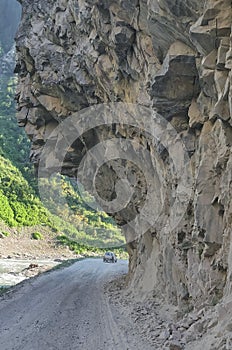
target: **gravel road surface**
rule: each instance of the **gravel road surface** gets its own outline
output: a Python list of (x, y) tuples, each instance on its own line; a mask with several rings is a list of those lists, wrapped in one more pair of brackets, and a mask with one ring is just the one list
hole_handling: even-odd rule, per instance
[(121, 315), (109, 302), (107, 296), (103, 293), (105, 283), (127, 272), (128, 267), (126, 261), (119, 261), (115, 264), (109, 263), (103, 263), (101, 259), (88, 259), (78, 262), (69, 267), (41, 275), (37, 278), (27, 281), (20, 285), (12, 292), (3, 296), (0, 300), (0, 350), (74, 350), (78, 349), (85, 350), (131, 350), (150, 349), (149, 345), (143, 343), (139, 335), (133, 333), (133, 325)]

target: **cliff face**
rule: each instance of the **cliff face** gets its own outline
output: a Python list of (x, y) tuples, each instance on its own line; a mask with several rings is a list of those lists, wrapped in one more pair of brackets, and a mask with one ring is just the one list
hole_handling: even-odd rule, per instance
[[(185, 146), (188, 159), (187, 166), (192, 178), (192, 192), (188, 194), (188, 203), (177, 225), (171, 229), (167, 224), (170, 216), (170, 208), (177, 195), (175, 191), (183, 175), (173, 170), (169, 151), (146, 136), (146, 132), (135, 125), (129, 126), (127, 120), (120, 119), (121, 123), (96, 127), (80, 136), (67, 151), (61, 172), (72, 176), (76, 174), (81, 159), (94, 145), (107, 139), (133, 139), (148, 150), (156, 160), (149, 165), (148, 175), (155, 183), (154, 196), (151, 205), (162, 208), (157, 221), (133, 239), (133, 229), (126, 228), (130, 254), (130, 285), (135, 286), (140, 295), (152, 293), (176, 305), (188, 305), (215, 304), (222, 298), (232, 296), (232, 254), (231, 233), (232, 225), (232, 174), (232, 132), (231, 87), (232, 51), (231, 40), (231, 0), (204, 1), (194, 0), (162, 1), (135, 0), (131, 1), (93, 0), (80, 1), (74, 0), (38, 1), (21, 0), (23, 8), (23, 18), (16, 38), (18, 59), (16, 70), (20, 76), (18, 99), (18, 121), (20, 126), (24, 126), (32, 141), (31, 160), (38, 165), (42, 150), (52, 130), (67, 117), (87, 107), (105, 102), (117, 103), (122, 102), (145, 106), (159, 113), (167, 123), (163, 130), (173, 127)], [(151, 190), (143, 175), (143, 168), (120, 156), (103, 165), (97, 180), (98, 193), (105, 200), (113, 200), (115, 196), (115, 185), (120, 171), (123, 178), (135, 178), (133, 187), (135, 192), (123, 210), (113, 214), (120, 225), (135, 217), (146, 201), (146, 194)], [(173, 143), (173, 158), (178, 159), (179, 149)], [(149, 161), (144, 152), (138, 155), (145, 165)], [(53, 138), (54, 148), (60, 140)], [(52, 158), (58, 158), (58, 154), (53, 153)], [(181, 213), (173, 212), (174, 217)]]

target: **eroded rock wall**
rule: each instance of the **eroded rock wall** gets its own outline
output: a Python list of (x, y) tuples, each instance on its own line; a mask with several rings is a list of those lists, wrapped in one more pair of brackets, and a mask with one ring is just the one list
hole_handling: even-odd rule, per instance
[[(16, 38), (18, 61), (16, 68), (20, 78), (18, 93), (18, 121), (20, 126), (24, 126), (32, 142), (31, 161), (38, 164), (42, 150), (50, 133), (68, 116), (89, 106), (106, 102), (126, 102), (148, 107), (157, 112), (173, 126), (185, 144), (190, 161), (188, 166), (193, 175), (192, 193), (182, 219), (173, 230), (164, 225), (155, 225), (139, 238), (129, 241), (130, 261), (130, 283), (139, 293), (145, 296), (151, 293), (176, 305), (199, 305), (206, 302), (215, 305), (223, 296), (231, 294), (232, 252), (231, 235), (232, 223), (231, 184), (232, 156), (231, 152), (232, 136), (231, 74), (232, 62), (231, 27), (231, 0), (188, 1), (150, 0), (117, 1), (109, 0), (80, 0), (36, 1), (22, 0), (23, 18)], [(68, 152), (62, 170), (64, 174), (75, 175), (82, 156), (92, 145), (109, 137), (135, 139), (155, 155), (156, 162), (150, 166), (150, 173), (157, 185), (157, 197), (164, 208), (161, 218), (168, 218), (172, 194), (182, 174), (175, 175), (164, 151), (138, 130), (121, 125), (97, 128), (79, 139)], [(115, 192), (116, 168), (127, 176), (137, 175), (134, 187), (136, 194), (127, 208), (114, 216), (119, 224), (137, 213), (147, 191), (141, 171), (127, 161), (119, 160), (105, 165), (98, 179), (98, 189), (104, 199), (113, 200)], [(163, 179), (161, 183), (156, 178)]]

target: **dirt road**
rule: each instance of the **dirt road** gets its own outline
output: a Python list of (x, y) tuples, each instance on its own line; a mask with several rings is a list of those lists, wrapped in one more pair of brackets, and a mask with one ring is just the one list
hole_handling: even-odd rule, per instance
[(120, 318), (119, 314), (109, 303), (103, 292), (103, 285), (109, 280), (127, 271), (127, 262), (119, 260), (117, 264), (105, 264), (99, 259), (85, 259), (67, 268), (43, 275), (30, 281), (26, 281), (23, 286), (18, 287), (12, 294), (3, 298), (0, 302), (0, 350), (74, 350), (78, 349), (85, 350), (128, 350), (150, 349), (149, 345), (143, 343), (139, 336), (133, 333), (133, 324), (128, 320)]

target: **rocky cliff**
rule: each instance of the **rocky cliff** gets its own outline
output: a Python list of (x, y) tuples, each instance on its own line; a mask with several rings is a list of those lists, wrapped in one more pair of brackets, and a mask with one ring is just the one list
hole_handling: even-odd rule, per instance
[[(222, 300), (229, 300), (232, 296), (232, 245), (231, 241), (232, 219), (232, 174), (232, 120), (231, 87), (232, 51), (231, 40), (231, 0), (188, 1), (150, 0), (117, 1), (109, 0), (80, 0), (36, 1), (22, 0), (23, 16), (16, 40), (18, 60), (16, 68), (20, 78), (18, 93), (18, 121), (20, 126), (24, 126), (32, 142), (31, 159), (38, 167), (42, 151), (49, 140), (51, 147), (45, 166), (55, 171), (54, 159), (60, 160), (62, 126), (64, 139), (72, 138), (62, 159), (61, 171), (71, 176), (77, 175), (82, 158), (99, 143), (105, 143), (101, 151), (107, 153), (107, 139), (117, 141), (117, 150), (125, 140), (130, 140), (130, 146), (125, 145), (133, 159), (128, 159), (124, 153), (107, 158), (95, 177), (97, 192), (104, 201), (115, 201), (117, 180), (121, 178), (121, 192), (126, 193), (122, 178), (133, 184), (133, 191), (123, 208), (112, 214), (120, 225), (125, 226), (130, 255), (130, 283), (140, 295), (152, 294), (182, 308), (190, 308), (216, 304)], [(74, 133), (63, 122), (73, 114), (77, 123), (84, 118), (83, 109), (103, 103), (119, 110), (120, 118), (109, 120), (107, 107), (102, 121), (94, 124), (93, 119), (86, 130), (81, 123)], [(146, 109), (161, 117), (162, 130), (154, 141), (142, 122), (128, 122), (128, 115), (134, 114), (139, 120)], [(134, 225), (130, 225), (145, 205), (147, 211), (152, 210), (149, 216), (158, 215), (149, 226), (142, 223), (139, 235), (139, 221)], [(179, 190), (183, 176), (191, 177), (191, 191)], [(184, 146), (185, 170), (177, 170), (178, 159), (182, 157), (178, 142)], [(170, 148), (166, 138), (157, 141), (157, 137), (169, 132), (171, 128), (175, 134)], [(180, 193), (188, 202), (180, 201), (184, 206), (173, 204)], [(87, 169), (84, 182), (91, 174), (91, 164), (86, 159)], [(180, 217), (174, 226), (168, 224), (171, 217)], [(148, 208), (146, 204), (148, 193), (152, 193)], [(49, 137), (60, 124), (61, 130)], [(95, 108), (95, 118), (102, 113)], [(87, 180), (86, 184), (91, 191), (91, 186)], [(136, 149), (142, 146), (143, 152)]]

